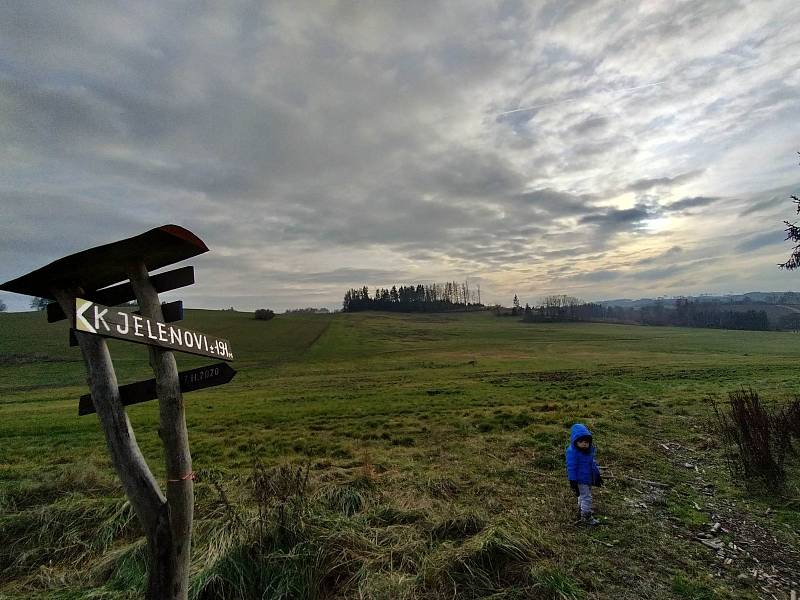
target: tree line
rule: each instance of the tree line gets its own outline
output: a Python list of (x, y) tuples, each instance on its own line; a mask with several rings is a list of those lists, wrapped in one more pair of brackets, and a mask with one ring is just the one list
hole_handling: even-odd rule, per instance
[(405, 312), (435, 312), (457, 310), (465, 310), (472, 307), (477, 308), (484, 306), (480, 303), (480, 287), (473, 288), (466, 282), (455, 282), (393, 286), (390, 288), (376, 288), (371, 296), (367, 285), (357, 289), (353, 288), (344, 293), (343, 312), (355, 312), (369, 310)]
[[(546, 296), (541, 305), (532, 307), (527, 304), (524, 309), (519, 309), (525, 322), (603, 321), (621, 323), (664, 326), (669, 325), (675, 326), (751, 330), (773, 330), (766, 311), (749, 309), (740, 311), (728, 309), (717, 303), (693, 302), (687, 299), (677, 299), (674, 308), (668, 307), (661, 302), (641, 307), (604, 306), (598, 303), (585, 302), (575, 297), (564, 295)], [(516, 314), (517, 302), (511, 314)]]

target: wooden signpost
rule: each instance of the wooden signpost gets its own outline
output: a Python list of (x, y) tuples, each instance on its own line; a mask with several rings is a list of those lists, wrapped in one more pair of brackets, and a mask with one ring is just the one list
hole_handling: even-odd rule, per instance
[[(145, 532), (149, 551), (147, 599), (187, 599), (193, 516), (193, 474), (182, 393), (229, 382), (235, 373), (225, 362), (178, 373), (173, 350), (231, 361), (234, 355), (229, 341), (169, 324), (182, 318), (182, 306), (172, 305), (166, 316), (157, 293), (194, 283), (194, 270), (189, 266), (150, 277), (149, 272), (209, 251), (205, 244), (190, 231), (175, 225), (165, 225), (131, 238), (92, 248), (63, 258), (23, 276), (0, 285), (0, 289), (57, 301), (48, 307), (48, 321), (72, 318), (74, 336), (84, 356), (91, 392), (80, 399), (79, 414), (96, 412), (105, 437), (112, 464)], [(166, 491), (162, 492), (140, 450), (123, 406), (155, 398), (159, 399), (159, 434), (165, 451)], [(119, 387), (105, 337), (147, 344), (155, 379)], [(109, 306), (135, 299), (139, 306), (139, 315)]]

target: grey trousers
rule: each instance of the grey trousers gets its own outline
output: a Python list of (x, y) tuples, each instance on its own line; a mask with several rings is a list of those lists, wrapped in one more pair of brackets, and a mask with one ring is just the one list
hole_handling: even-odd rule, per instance
[(581, 514), (587, 514), (592, 512), (592, 486), (585, 484), (578, 484), (578, 489), (579, 493), (578, 500), (578, 507)]

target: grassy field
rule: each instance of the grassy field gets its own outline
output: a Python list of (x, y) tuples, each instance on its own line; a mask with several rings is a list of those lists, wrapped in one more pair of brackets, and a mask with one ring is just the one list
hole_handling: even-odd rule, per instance
[[(789, 580), (800, 572), (800, 513), (797, 466), (792, 466), (788, 491), (781, 497), (749, 496), (730, 480), (710, 425), (710, 398), (750, 385), (767, 399), (786, 399), (800, 392), (800, 338), (789, 333), (657, 328), (599, 324), (526, 324), (484, 313), (441, 315), (351, 314), (282, 316), (264, 323), (243, 312), (187, 311), (186, 327), (231, 339), (239, 373), (229, 385), (186, 395), (192, 453), (197, 474), (193, 595), (197, 598), (789, 598)], [(96, 416), (77, 417), (77, 398), (88, 390), (79, 350), (68, 348), (66, 324), (47, 325), (43, 313), (0, 314), (0, 598), (139, 598), (144, 580), (143, 545), (137, 525), (107, 458)], [(595, 494), (603, 524), (591, 530), (574, 526), (574, 499), (565, 480), (562, 457), (571, 423), (584, 422), (593, 430), (607, 484)], [(157, 477), (163, 481), (156, 404), (152, 402), (128, 409), (140, 445)], [(111, 341), (111, 350), (121, 383), (151, 377), (144, 346)], [(190, 368), (210, 361), (179, 354), (179, 368)], [(699, 541), (699, 534), (726, 545), (720, 552)]]

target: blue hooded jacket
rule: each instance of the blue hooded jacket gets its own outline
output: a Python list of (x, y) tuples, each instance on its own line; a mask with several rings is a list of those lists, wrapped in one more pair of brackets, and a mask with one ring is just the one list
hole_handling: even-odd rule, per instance
[(566, 450), (566, 464), (567, 476), (569, 480), (581, 484), (594, 485), (596, 478), (600, 473), (599, 468), (595, 460), (596, 449), (593, 443), (586, 452), (582, 451), (575, 446), (576, 440), (583, 437), (592, 437), (590, 430), (584, 425), (579, 423), (572, 426), (570, 438), (570, 443)]

